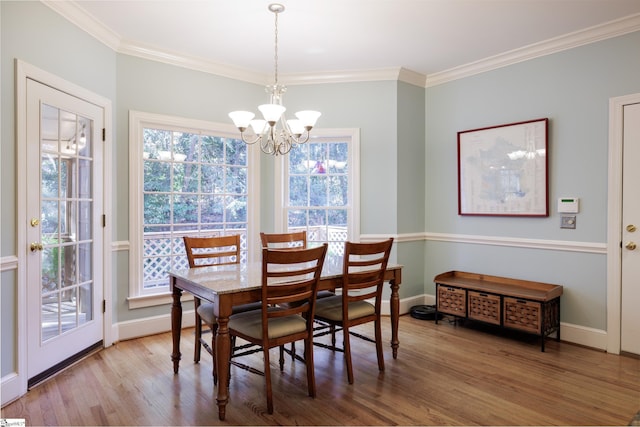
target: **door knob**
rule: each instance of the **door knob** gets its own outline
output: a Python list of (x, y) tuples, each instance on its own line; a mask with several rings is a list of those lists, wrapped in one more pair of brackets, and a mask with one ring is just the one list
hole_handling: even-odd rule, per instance
[(30, 244), (30, 249), (32, 252), (41, 251), (43, 250), (43, 246), (42, 244), (37, 242), (34, 242)]
[(627, 242), (625, 245), (625, 247), (629, 250), (635, 250), (636, 248), (636, 243), (634, 242)]
[(629, 232), (635, 232), (636, 230), (636, 226), (632, 224), (630, 224), (626, 226), (626, 230)]

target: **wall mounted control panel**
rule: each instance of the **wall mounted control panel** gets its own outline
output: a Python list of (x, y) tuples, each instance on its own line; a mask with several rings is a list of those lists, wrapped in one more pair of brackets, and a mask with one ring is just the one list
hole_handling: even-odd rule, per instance
[(558, 213), (579, 213), (579, 198), (567, 197), (560, 197), (558, 201), (557, 209)]

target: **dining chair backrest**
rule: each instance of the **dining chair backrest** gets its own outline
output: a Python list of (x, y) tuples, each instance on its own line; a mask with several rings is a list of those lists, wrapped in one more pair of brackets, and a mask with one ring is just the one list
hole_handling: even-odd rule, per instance
[(379, 316), (381, 303), (381, 298), (384, 281), (384, 277), (393, 242), (393, 238), (384, 241), (369, 243), (362, 243), (346, 242), (343, 263), (343, 291), (342, 289), (344, 318), (348, 318), (347, 313), (350, 303), (368, 300), (374, 300), (375, 311)]
[(228, 235), (230, 236), (196, 237), (184, 236), (183, 241), (190, 268), (201, 267), (216, 265), (235, 264), (240, 262), (240, 235)]
[(290, 250), (283, 250), (263, 248), (262, 257), (261, 309), (232, 315), (228, 321), (229, 332), (232, 337), (239, 337), (253, 344), (261, 345), (263, 352), (264, 372), (268, 413), (273, 413), (273, 395), (271, 383), (271, 374), (269, 348), (280, 346), (280, 369), (283, 370), (283, 344), (304, 340), (304, 361), (306, 366), (308, 395), (315, 398), (316, 392), (313, 356), (313, 320), (318, 284), (328, 247), (326, 243), (321, 246), (310, 249)]
[[(321, 273), (328, 246), (326, 243), (321, 246), (309, 249), (301, 249), (296, 251), (263, 248), (262, 259), (262, 297), (263, 337), (267, 342), (269, 337), (268, 330), (269, 319), (297, 314), (304, 316), (311, 328), (311, 334), (317, 290), (317, 286)], [(277, 306), (277, 310), (272, 309)]]
[(264, 248), (287, 250), (307, 249), (307, 234), (305, 229), (303, 231), (287, 233), (267, 233), (261, 232), (260, 234), (262, 246)]

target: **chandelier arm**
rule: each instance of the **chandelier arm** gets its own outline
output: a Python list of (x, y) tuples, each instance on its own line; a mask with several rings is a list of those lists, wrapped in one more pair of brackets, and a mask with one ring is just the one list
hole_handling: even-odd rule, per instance
[(307, 129), (304, 134), (300, 135), (301, 136), (297, 138), (293, 135), (291, 135), (291, 139), (297, 144), (302, 144), (306, 143), (309, 139), (310, 135), (310, 133)]
[(245, 135), (244, 132), (241, 132), (240, 134), (243, 142), (249, 145), (253, 145), (254, 144), (260, 140), (262, 136), (260, 135), (256, 135), (254, 140), (247, 140)]

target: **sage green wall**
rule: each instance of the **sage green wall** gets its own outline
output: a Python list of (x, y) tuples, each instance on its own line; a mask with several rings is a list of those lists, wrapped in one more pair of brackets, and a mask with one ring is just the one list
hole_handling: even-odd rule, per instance
[[(115, 101), (115, 53), (39, 2), (27, 1), (0, 1), (1, 59), (1, 134), (0, 159), (2, 179), (0, 187), (0, 197), (1, 257), (15, 256), (21, 248), (16, 247), (17, 228), (25, 225), (16, 218), (16, 153), (15, 130), (15, 58), (19, 59), (102, 96)], [(0, 297), (2, 301), (1, 321), (2, 325), (1, 376), (15, 371), (16, 321), (15, 303), (18, 285), (16, 271), (6, 271), (1, 274)]]
[[(607, 222), (608, 144), (609, 98), (640, 92), (640, 31), (428, 88), (426, 92), (426, 232), (456, 235), (494, 236), (521, 239), (536, 239), (606, 244)], [(544, 218), (471, 217), (457, 215), (457, 131), (540, 118), (549, 117), (549, 184), (550, 217)], [(478, 271), (487, 274), (509, 276), (564, 285), (561, 320), (572, 324), (606, 330), (606, 254), (506, 247), (429, 241), (427, 245), (425, 272), (427, 294), (434, 294), (433, 276), (448, 270)], [(556, 211), (557, 197), (580, 197), (580, 207), (576, 230), (560, 229), (560, 216)]]

